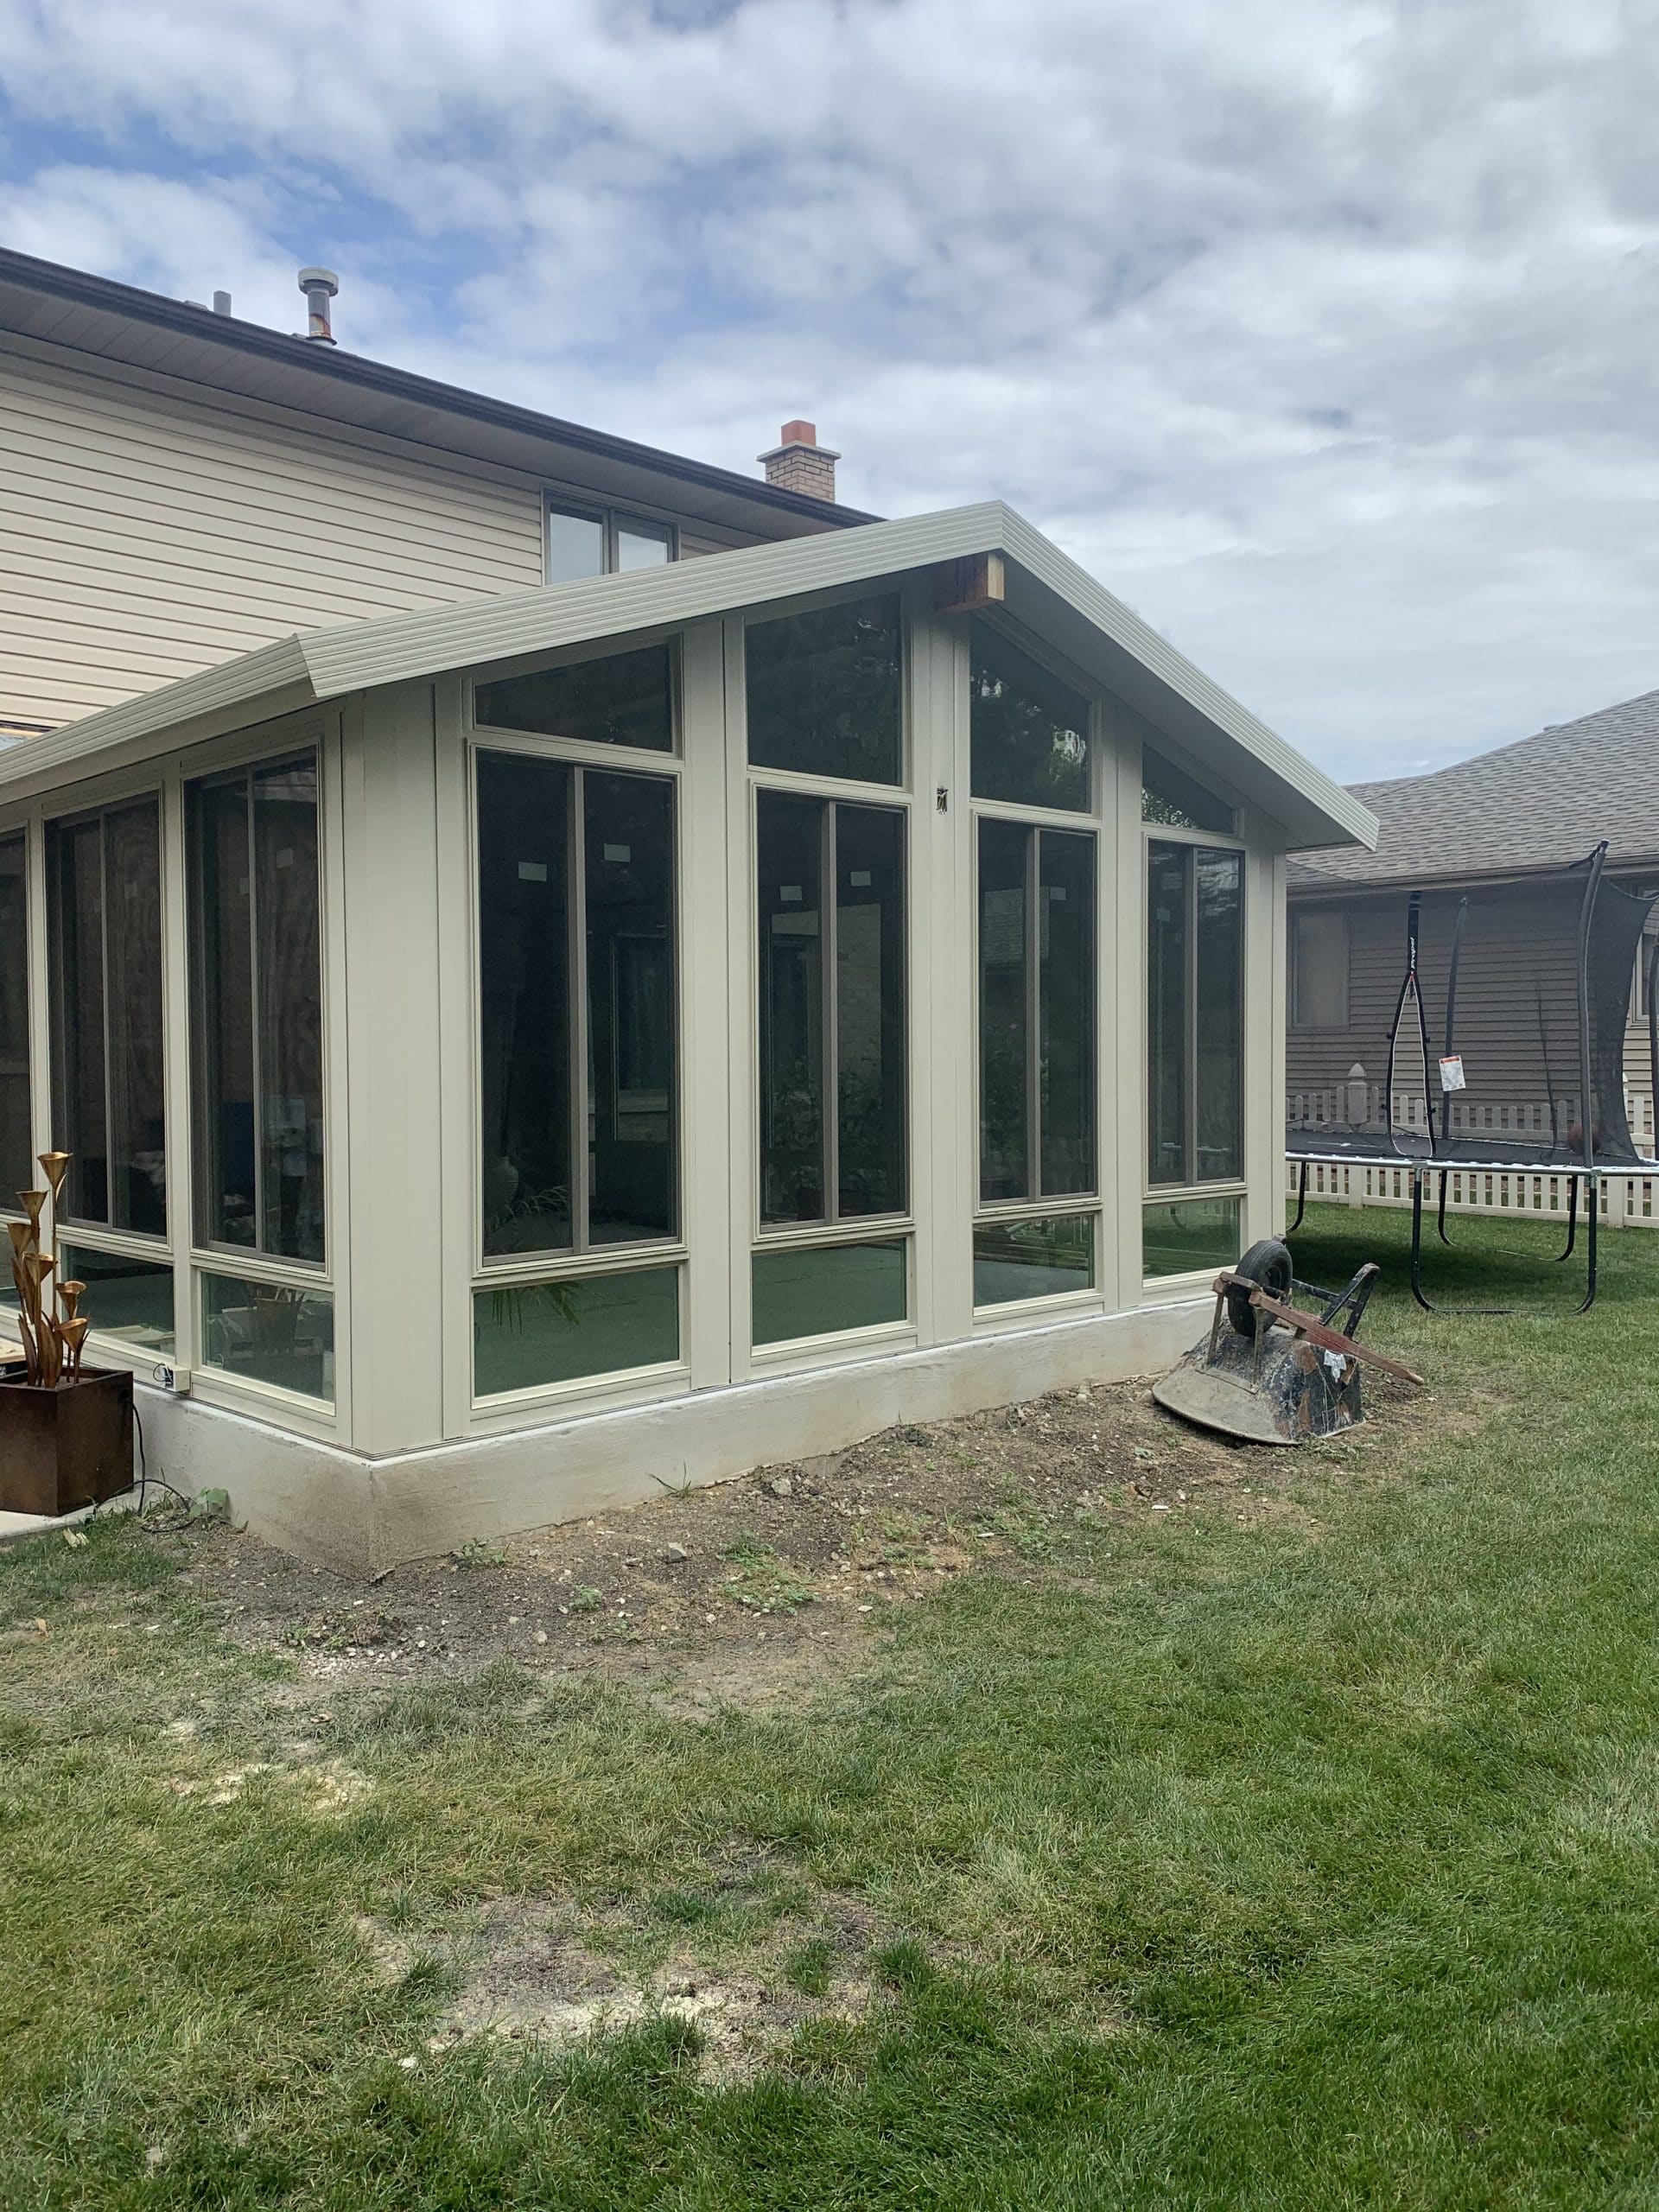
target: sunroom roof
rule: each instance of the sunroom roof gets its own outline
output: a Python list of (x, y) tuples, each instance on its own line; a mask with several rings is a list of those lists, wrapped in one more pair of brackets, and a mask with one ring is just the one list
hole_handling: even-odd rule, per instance
[(1004, 556), (1008, 610), (1278, 823), (1294, 847), (1376, 843), (1376, 824), (1369, 810), (1248, 711), (1012, 509), (994, 502), (709, 555), (660, 567), (298, 633), (0, 753), (0, 795), (51, 789), (175, 735), (182, 741), (232, 727), (374, 688), (586, 642), (595, 642), (988, 554)]

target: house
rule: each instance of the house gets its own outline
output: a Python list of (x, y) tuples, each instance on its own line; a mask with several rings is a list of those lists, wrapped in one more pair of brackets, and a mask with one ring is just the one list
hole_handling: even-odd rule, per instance
[[(1450, 946), (1460, 928), (1465, 978), (1454, 1007), (1456, 1054), (1509, 1104), (1482, 1114), (1480, 1133), (1524, 1160), (1530, 1146), (1548, 1166), (1580, 1118), (1578, 1038), (1548, 1032), (1573, 1005), (1574, 928), (1584, 877), (1573, 872), (1605, 842), (1600, 907), (1618, 899), (1610, 957), (1618, 963), (1591, 1013), (1606, 1035), (1608, 1104), (1597, 1119), (1616, 1123), (1619, 1073), (1631, 1142), (1651, 1154), (1654, 1136), (1654, 1071), (1649, 1002), (1659, 920), (1639, 908), (1659, 887), (1659, 691), (1651, 692), (1427, 775), (1351, 787), (1380, 823), (1375, 851), (1337, 848), (1292, 856), (1288, 879), (1287, 1085), (1294, 1147), (1317, 1146), (1321, 1128), (1382, 1124), (1388, 1046), (1405, 971), (1408, 917), (1413, 892), (1431, 1045), (1440, 1049)], [(1427, 1104), (1420, 1066), (1395, 1077), (1392, 1119), (1399, 1130), (1421, 1128)], [(1364, 1094), (1364, 1106), (1332, 1103), (1333, 1072)], [(1452, 1128), (1478, 1127), (1470, 1107), (1454, 1100)], [(1470, 988), (1471, 960), (1486, 985)], [(1651, 1219), (1645, 1205), (1621, 1217)]]
[(104, 1359), (135, 1369), (150, 1461), (182, 1484), (226, 1486), (255, 1528), (313, 1556), (385, 1562), (847, 1443), (897, 1418), (931, 1419), (1161, 1363), (1192, 1338), (1209, 1273), (1283, 1218), (1284, 877), (1288, 851), (1370, 839), (1370, 817), (1002, 505), (880, 522), (826, 500), (834, 459), (797, 423), (753, 481), (354, 361), (331, 346), (11, 257), (0, 265), (0, 420), (34, 470), (2, 543), (6, 714), (28, 734), (0, 752), (0, 1194), (22, 1185), (48, 1141), (74, 1154), (63, 1240)]

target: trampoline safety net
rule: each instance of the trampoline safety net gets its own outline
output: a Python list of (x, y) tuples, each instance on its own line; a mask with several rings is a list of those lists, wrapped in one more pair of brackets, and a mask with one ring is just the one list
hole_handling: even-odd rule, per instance
[[(1567, 870), (1488, 889), (1402, 893), (1396, 902), (1366, 902), (1365, 929), (1399, 946), (1397, 962), (1353, 959), (1347, 1025), (1293, 1036), (1287, 1149), (1294, 1156), (1503, 1168), (1620, 1172), (1655, 1166), (1633, 1140), (1626, 1109), (1624, 1054), (1631, 981), (1654, 897), (1634, 895), (1604, 880), (1605, 845)], [(1659, 1009), (1649, 989), (1648, 1053), (1659, 1096)]]

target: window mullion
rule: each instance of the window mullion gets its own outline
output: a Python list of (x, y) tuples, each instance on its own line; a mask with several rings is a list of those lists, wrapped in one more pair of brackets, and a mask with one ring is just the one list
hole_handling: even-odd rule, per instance
[(839, 1037), (837, 982), (838, 936), (837, 805), (833, 800), (824, 804), (821, 836), (820, 879), (822, 983), (822, 1018), (821, 1021), (822, 1154), (824, 1179), (823, 1218), (828, 1224), (839, 1221)]
[(1027, 1040), (1027, 1117), (1028, 1154), (1027, 1196), (1034, 1199), (1042, 1194), (1042, 1111), (1041, 1091), (1042, 1038), (1040, 943), (1040, 873), (1038, 830), (1033, 826), (1027, 832), (1025, 861)]
[(1189, 1187), (1198, 1183), (1198, 1051), (1199, 1040), (1198, 1003), (1198, 910), (1196, 848), (1188, 849), (1184, 868), (1187, 945), (1185, 965), (1187, 1063), (1184, 1146), (1185, 1179)]
[(114, 1055), (111, 1016), (111, 981), (110, 955), (110, 938), (108, 842), (109, 817), (106, 812), (99, 817), (100, 957), (105, 1186), (104, 1223), (114, 1227), (115, 1176)]
[(572, 1244), (576, 1253), (587, 1252), (589, 1243), (590, 1160), (588, 1140), (588, 1014), (586, 880), (585, 769), (578, 765), (572, 768), (571, 801), (569, 810), (568, 879), (569, 883), (568, 970), (570, 977), (569, 1039), (570, 1046)]

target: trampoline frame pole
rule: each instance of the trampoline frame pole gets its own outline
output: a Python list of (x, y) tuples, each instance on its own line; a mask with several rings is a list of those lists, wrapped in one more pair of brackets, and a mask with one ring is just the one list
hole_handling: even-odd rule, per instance
[(1446, 1230), (1446, 1222), (1449, 1169), (1443, 1166), (1440, 1172), (1437, 1217), (1437, 1230), (1440, 1242), (1450, 1249), (1450, 1240)]
[(1294, 1235), (1300, 1227), (1304, 1217), (1308, 1176), (1308, 1160), (1305, 1158), (1300, 1160), (1296, 1212), (1286, 1232), (1286, 1236)]
[(1577, 1310), (1581, 1313), (1588, 1311), (1596, 1300), (1598, 1290), (1598, 1242), (1599, 1205), (1599, 1176), (1592, 1173), (1586, 1177), (1587, 1269), (1586, 1294)]
[(1434, 1307), (1423, 1291), (1421, 1279), (1421, 1244), (1423, 1185), (1427, 1170), (1414, 1165), (1412, 1170), (1412, 1229), (1410, 1278), (1412, 1294), (1418, 1304), (1424, 1311), (1433, 1312)]
[(1570, 1258), (1574, 1249), (1576, 1239), (1579, 1206), (1579, 1177), (1576, 1171), (1569, 1174), (1569, 1205), (1567, 1241), (1562, 1252), (1557, 1255), (1557, 1264), (1561, 1263)]

